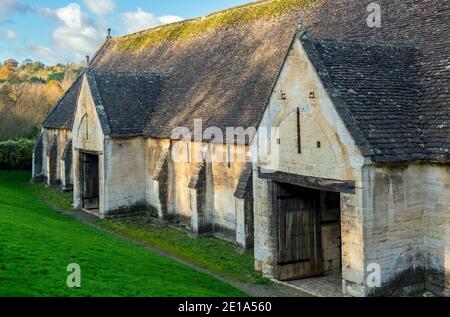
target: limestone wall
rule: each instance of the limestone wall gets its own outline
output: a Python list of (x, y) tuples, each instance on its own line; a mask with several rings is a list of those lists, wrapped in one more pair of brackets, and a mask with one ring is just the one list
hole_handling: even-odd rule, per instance
[(171, 150), (173, 150), (172, 154), (176, 155), (177, 159), (174, 160), (172, 156), (169, 156), (169, 165), (168, 172), (169, 176), (168, 191), (168, 198), (169, 202), (168, 209), (168, 213), (177, 217), (179, 221), (188, 226), (190, 225), (192, 215), (190, 193), (188, 186), (196, 163), (193, 159), (193, 154), (197, 145), (195, 143), (173, 142)]
[(374, 264), (379, 265), (381, 269), (381, 289), (367, 289), (368, 294), (389, 294), (394, 291), (399, 294), (424, 290), (423, 253), (423, 204), (422, 177), (422, 166), (417, 164), (402, 166), (366, 166), (364, 185), (367, 195), (365, 202), (364, 227), (365, 259), (365, 267)]
[[(197, 142), (189, 142), (162, 140), (151, 138), (147, 140), (146, 153), (147, 192), (146, 196), (149, 204), (157, 209), (160, 216), (192, 228), (195, 233), (210, 233), (237, 243), (245, 247), (246, 243), (245, 214), (252, 206), (248, 206), (243, 199), (235, 198), (234, 194), (241, 174), (245, 167), (245, 162), (237, 161), (237, 155), (241, 155), (243, 150), (237, 145), (208, 144)], [(193, 178), (198, 170), (198, 164), (204, 164), (204, 181), (202, 188), (193, 188)], [(202, 153), (208, 153), (204, 161), (195, 158), (202, 157)], [(234, 157), (230, 162), (228, 156)]]
[(73, 126), (73, 146), (75, 150), (79, 149), (94, 152), (103, 152), (104, 136), (91, 94), (86, 78), (84, 78), (80, 90)]
[(146, 165), (146, 142), (143, 137), (139, 137), (123, 139), (104, 136), (87, 80), (84, 77), (80, 91), (73, 129), (73, 168), (74, 190), (74, 203), (77, 208), (81, 207), (80, 192), (80, 151), (99, 155), (99, 212), (107, 216), (117, 213), (122, 213), (139, 208), (145, 208), (147, 204), (146, 192), (147, 188)]
[(378, 289), (367, 289), (368, 294), (382, 295), (394, 293), (399, 294), (412, 294), (426, 290), (438, 295), (449, 295), (449, 288), (450, 282), (449, 275), (450, 267), (449, 263), (450, 221), (450, 167), (429, 163), (425, 164), (411, 163), (403, 166), (389, 166), (379, 167), (371, 166), (366, 168), (364, 185), (367, 190), (366, 212), (364, 220), (365, 250), (365, 266), (375, 263), (380, 264), (382, 288)]
[(246, 162), (239, 161), (237, 158), (243, 152), (237, 145), (218, 145), (216, 144), (211, 146), (210, 150), (212, 153), (212, 163), (208, 175), (211, 179), (213, 185), (211, 189), (213, 198), (212, 204), (214, 229), (215, 233), (225, 238), (231, 239), (235, 239), (237, 226), (237, 217), (243, 216), (243, 200), (235, 198), (233, 195), (236, 189), (241, 174), (245, 167)]
[(321, 226), (320, 224), (322, 250), (323, 270), (325, 274), (330, 273), (341, 273), (341, 260), (342, 256), (341, 251), (341, 235), (340, 212), (340, 195), (341, 194), (321, 191), (320, 194), (320, 203), (319, 201), (321, 215), (320, 216)]
[(160, 218), (163, 218), (163, 214), (167, 214), (167, 183), (169, 179), (168, 176), (168, 156), (170, 149), (170, 140), (166, 139), (162, 139), (148, 138), (145, 148), (146, 188), (146, 199), (149, 205), (155, 208), (158, 212)]
[[(257, 178), (259, 167), (300, 175), (339, 180), (351, 180), (356, 182), (356, 194), (341, 194), (341, 224), (343, 289), (345, 293), (355, 296), (378, 295), (396, 293), (412, 293), (422, 291), (426, 288), (437, 293), (449, 294), (449, 257), (447, 242), (449, 238), (450, 175), (448, 166), (414, 163), (392, 166), (378, 166), (362, 156), (340, 118), (320, 82), (300, 43), (296, 41), (281, 72), (260, 127), (280, 127), (270, 137), (271, 153), (266, 156), (262, 155), (254, 167), (255, 251), (256, 269), (266, 274), (276, 276), (277, 262), (277, 222), (273, 194), (273, 183)], [(368, 282), (374, 263), (381, 268), (381, 288), (371, 288)], [(298, 146), (298, 129), (300, 129), (300, 154)], [(327, 246), (322, 246), (324, 256)]]
[(73, 178), (72, 161), (73, 151), (71, 143), (67, 145), (70, 147), (69, 148), (67, 154), (60, 159), (61, 171), (61, 182), (62, 190), (65, 191), (71, 191), (73, 188)]
[[(254, 169), (255, 251), (256, 269), (274, 277), (277, 263), (277, 230), (275, 208), (273, 197), (273, 184), (269, 181), (258, 179), (258, 167), (299, 175), (346, 181), (354, 181), (356, 185), (356, 194), (341, 194), (342, 271), (343, 277), (355, 294), (360, 293), (364, 275), (364, 248), (362, 223), (363, 211), (362, 166), (367, 163), (340, 118), (299, 41), (296, 40), (287, 58), (259, 128), (258, 135), (266, 128), (265, 133), (269, 136), (271, 147), (270, 155), (261, 155)], [(298, 147), (298, 118), (299, 120), (301, 153)], [(272, 127), (280, 129), (270, 133), (266, 132)]]
[[(340, 118), (299, 41), (296, 39), (281, 72), (268, 106), (259, 127), (260, 132), (264, 128), (277, 130), (279, 140), (272, 140), (271, 163), (259, 162), (257, 166), (265, 166), (274, 170), (309, 176), (321, 177), (338, 180), (360, 180), (359, 169), (364, 163), (364, 159), (351, 136)], [(299, 110), (300, 124), (301, 154), (298, 149), (297, 118), (297, 110)], [(312, 93), (315, 98), (310, 98)]]
[[(36, 155), (42, 155), (42, 175), (45, 175), (48, 184), (52, 185), (61, 181), (61, 167), (60, 160), (69, 138), (71, 137), (71, 131), (63, 129), (50, 129), (44, 128), (42, 131), (43, 142), (42, 145), (42, 152)], [(50, 162), (50, 157), (47, 156), (47, 153), (49, 153), (49, 149), (52, 144), (55, 137), (57, 144), (56, 156), (52, 158), (52, 162)], [(50, 164), (56, 164), (56, 178), (53, 180), (50, 179), (50, 174), (49, 172)]]
[(44, 180), (46, 176), (44, 173), (44, 167), (45, 163), (44, 158), (44, 139), (43, 135), (45, 131), (46, 130), (42, 129), (40, 134), (37, 140), (36, 139), (36, 144), (33, 150), (32, 157), (32, 180), (35, 181), (40, 181)]
[[(81, 87), (74, 124), (73, 143), (74, 201), (76, 207), (81, 207), (79, 171), (80, 166), (79, 153), (84, 152), (99, 154), (100, 213), (107, 216), (152, 206), (157, 210), (160, 217), (192, 228), (194, 233), (210, 233), (234, 241), (245, 248), (249, 239), (248, 228), (254, 227), (247, 223), (251, 218), (246, 215), (252, 207), (246, 200), (233, 197), (241, 174), (245, 166), (245, 162), (237, 162), (230, 158), (241, 153), (240, 146), (212, 145), (195, 142), (174, 141), (140, 137), (121, 139), (104, 136), (101, 127), (86, 79), (84, 79)], [(203, 153), (209, 153), (207, 158), (202, 161)], [(203, 179), (199, 180), (200, 174)]]
[(428, 164), (423, 166), (421, 181), (422, 186), (423, 208), (424, 217), (423, 222), (424, 226), (423, 230), (424, 234), (423, 244), (424, 250), (425, 276), (427, 289), (435, 293), (450, 296), (450, 166), (436, 165)]
[(143, 137), (138, 138), (122, 139), (109, 139), (105, 140), (104, 170), (105, 185), (104, 190), (105, 204), (102, 212), (108, 215), (116, 213), (133, 211), (140, 208), (145, 209), (147, 204), (146, 199), (146, 184), (145, 161), (144, 150), (145, 152), (145, 141)]
[(100, 123), (95, 108), (89, 87), (84, 77), (81, 87), (76, 111), (75, 113), (72, 136), (73, 153), (72, 157), (73, 199), (75, 208), (82, 208), (82, 203), (80, 197), (80, 152), (84, 151), (99, 154), (99, 184), (100, 188), (99, 197), (100, 212), (104, 212), (106, 207), (105, 200), (104, 186), (105, 182), (105, 149), (104, 145), (105, 141)]

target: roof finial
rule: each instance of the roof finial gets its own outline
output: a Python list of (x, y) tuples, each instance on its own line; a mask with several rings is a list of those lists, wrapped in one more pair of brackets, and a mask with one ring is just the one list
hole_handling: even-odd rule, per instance
[(297, 22), (297, 31), (301, 36), (306, 34), (307, 36), (307, 31), (303, 24), (303, 23), (300, 18)]
[(107, 37), (108, 39), (111, 38), (111, 28), (108, 28), (107, 31)]

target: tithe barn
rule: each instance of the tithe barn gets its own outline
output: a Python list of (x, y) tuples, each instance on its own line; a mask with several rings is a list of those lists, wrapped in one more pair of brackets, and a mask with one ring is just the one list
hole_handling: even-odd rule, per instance
[[(74, 206), (102, 217), (113, 217), (151, 209), (166, 221), (190, 228), (194, 234), (210, 234), (230, 241), (243, 249), (254, 249), (256, 269), (266, 275), (285, 281), (323, 275), (337, 275), (343, 294), (354, 296), (420, 294), (426, 291), (439, 295), (450, 295), (450, 204), (450, 2), (437, 0), (379, 0), (381, 25), (368, 24), (368, 5), (373, 1), (351, 0), (332, 1), (275, 0), (260, 2), (120, 37), (108, 36), (83, 73), (46, 118), (34, 154), (33, 177), (72, 191)], [(380, 284), (373, 283), (372, 274), (378, 271)]]

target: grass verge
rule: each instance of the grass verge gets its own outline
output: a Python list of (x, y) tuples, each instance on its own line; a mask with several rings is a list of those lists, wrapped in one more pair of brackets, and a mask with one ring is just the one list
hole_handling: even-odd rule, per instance
[(97, 224), (114, 232), (140, 242), (146, 245), (166, 251), (180, 258), (224, 277), (232, 278), (241, 282), (253, 283), (263, 285), (270, 285), (270, 280), (263, 277), (254, 270), (254, 262), (253, 251), (247, 251), (244, 253), (239, 253), (234, 245), (230, 243), (214, 237), (193, 237), (186, 231), (162, 225), (157, 221), (148, 217), (132, 217), (134, 218), (111, 220), (98, 220)]
[[(133, 217), (131, 218), (109, 220), (96, 220), (95, 224), (117, 234), (151, 247), (159, 249), (225, 278), (231, 278), (240, 282), (257, 284), (262, 285), (270, 285), (272, 281), (263, 277), (254, 270), (254, 262), (253, 251), (247, 251), (244, 253), (237, 252), (236, 246), (228, 242), (212, 237), (192, 237), (188, 232), (184, 230), (163, 225), (157, 220), (149, 217)], [(50, 204), (65, 209), (70, 208), (71, 196), (67, 194), (62, 194), (56, 189), (48, 189), (38, 184), (34, 185), (39, 196)]]
[[(133, 243), (79, 222), (69, 216), (59, 213), (42, 201), (42, 197), (48, 199), (55, 198), (56, 193), (41, 196), (43, 192), (41, 187), (29, 183), (29, 172), (18, 172), (0, 171), (0, 296), (178, 296), (246, 296), (243, 292), (202, 272), (150, 251)], [(70, 288), (65, 284), (69, 274), (67, 268), (72, 262), (81, 266), (81, 288)]]

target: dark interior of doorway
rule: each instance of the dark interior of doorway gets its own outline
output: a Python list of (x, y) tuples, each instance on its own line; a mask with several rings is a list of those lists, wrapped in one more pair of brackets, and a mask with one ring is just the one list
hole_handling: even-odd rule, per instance
[(99, 210), (99, 156), (95, 154), (80, 152), (80, 184), (82, 204), (83, 209), (88, 210)]
[(341, 272), (341, 240), (340, 217), (340, 194), (281, 183), (277, 183), (278, 245), (278, 280), (290, 280), (307, 277), (329, 274), (336, 274)]

